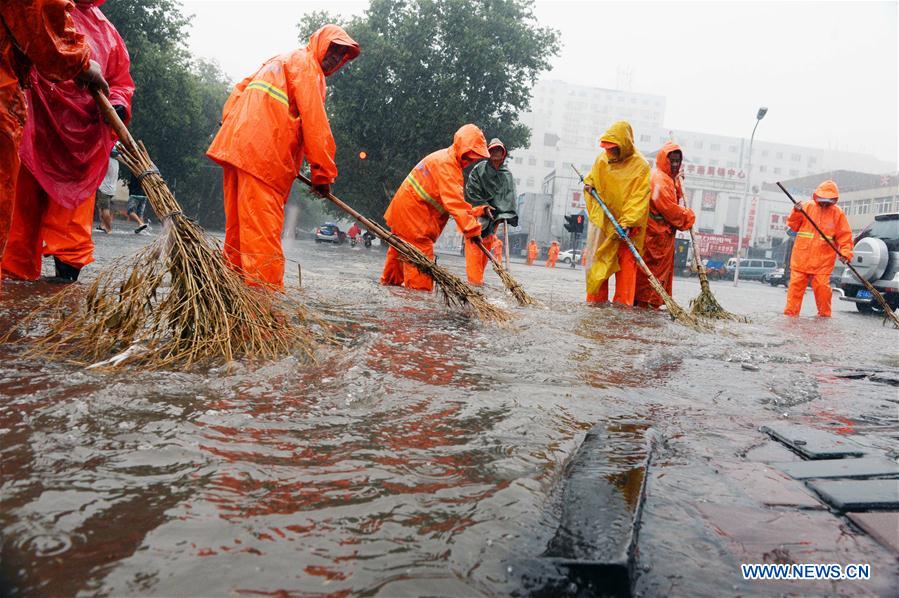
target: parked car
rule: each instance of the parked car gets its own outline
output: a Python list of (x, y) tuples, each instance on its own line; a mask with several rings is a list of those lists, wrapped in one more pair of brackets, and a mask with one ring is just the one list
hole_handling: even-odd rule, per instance
[(762, 276), (761, 281), (769, 284), (774, 287), (782, 285), (786, 287), (789, 283), (789, 275), (785, 268), (776, 268), (776, 269)]
[[(865, 227), (855, 239), (854, 253), (851, 265), (883, 295), (891, 309), (899, 309), (899, 213), (877, 215), (872, 223)], [(848, 267), (843, 272), (838, 286), (843, 292), (841, 300), (854, 302), (860, 312), (882, 311), (880, 307), (866, 288), (855, 277)]]
[(558, 256), (558, 261), (567, 264), (571, 264), (572, 260), (572, 255), (574, 255), (574, 260), (578, 263), (580, 262), (582, 255), (581, 249), (573, 252), (570, 248), (569, 250), (561, 251)]
[(328, 222), (317, 228), (315, 232), (315, 239), (316, 243), (329, 242), (327, 243), (342, 244), (346, 239), (346, 233), (340, 230), (336, 223)]
[[(778, 266), (775, 260), (766, 259), (740, 258), (740, 270), (739, 275), (741, 279), (751, 279), (761, 280), (764, 275), (775, 270)], [(726, 272), (731, 276), (733, 276), (737, 263), (737, 258), (731, 258), (727, 261), (726, 268)]]

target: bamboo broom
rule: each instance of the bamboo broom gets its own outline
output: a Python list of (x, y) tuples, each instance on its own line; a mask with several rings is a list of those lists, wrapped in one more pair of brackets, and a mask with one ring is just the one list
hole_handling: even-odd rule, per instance
[(729, 320), (746, 323), (751, 322), (747, 317), (734, 314), (725, 310), (719, 303), (711, 291), (705, 267), (702, 261), (697, 247), (693, 230), (689, 229), (691, 241), (692, 249), (694, 256), (694, 263), (696, 264), (701, 287), (701, 291), (699, 295), (690, 302), (692, 315), (715, 319)]
[[(325, 197), (339, 208), (397, 251), (402, 259), (433, 279), (441, 293), (447, 306), (470, 307), (478, 317), (486, 321), (505, 322), (511, 319), (508, 313), (489, 303), (485, 297), (446, 269), (438, 265), (417, 248), (358, 212), (332, 193), (328, 193)], [(299, 174), (296, 178), (312, 189), (312, 181), (303, 174)]]
[[(711, 291), (706, 269), (700, 256), (693, 229), (689, 228), (692, 249), (701, 287), (701, 293), (690, 302), (691, 311), (694, 315), (709, 318), (747, 323), (751, 322), (748, 317), (737, 315), (727, 311), (720, 305)], [(678, 175), (683, 182), (683, 170)]]
[[(595, 189), (591, 189), (590, 193), (602, 209), (606, 216), (613, 225), (620, 239), (625, 243), (654, 290), (662, 299), (665, 304), (672, 319), (697, 329), (703, 328), (699, 320), (693, 315), (687, 312), (674, 301), (648, 267), (633, 243), (624, 231), (605, 203), (599, 196)], [(572, 166), (583, 184), (585, 179), (573, 164)]]
[(137, 362), (151, 368), (171, 365), (229, 361), (239, 357), (272, 359), (297, 350), (311, 359), (316, 341), (306, 322), (306, 312), (279, 293), (246, 285), (241, 276), (226, 264), (221, 245), (182, 213), (182, 209), (149, 157), (143, 144), (136, 143), (113, 109), (107, 97), (96, 91), (92, 92), (102, 114), (118, 136), (122, 160), (137, 178), (164, 227), (162, 234), (146, 248), (101, 270), (81, 301), (82, 289), (75, 285), (51, 299), (48, 307), (59, 316), (48, 333), (36, 341), (34, 355), (67, 357), (79, 362), (103, 360), (103, 365), (112, 367)]
[(526, 293), (521, 286), (511, 275), (485, 246), (480, 238), (474, 238), (473, 242), (487, 257), (490, 260), (494, 270), (508, 290), (512, 293), (519, 305), (524, 306), (535, 305), (536, 301)]

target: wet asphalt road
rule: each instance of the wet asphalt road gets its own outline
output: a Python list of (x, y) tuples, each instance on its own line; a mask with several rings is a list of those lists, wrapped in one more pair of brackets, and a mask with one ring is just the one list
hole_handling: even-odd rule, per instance
[[(315, 365), (290, 357), (268, 364), (237, 363), (208, 371), (97, 373), (22, 357), (23, 343), (5, 344), (0, 369), (0, 563), (0, 583), (12, 595), (232, 595), (236, 594), (505, 595), (535, 590), (525, 568), (546, 551), (560, 524), (566, 465), (592, 426), (601, 425), (640, 448), (648, 431), (657, 439), (638, 545), (636, 592), (645, 595), (815, 594), (890, 595), (899, 581), (895, 557), (820, 504), (803, 486), (782, 476), (768, 463), (798, 458), (757, 431), (761, 424), (785, 420), (843, 434), (870, 449), (895, 457), (899, 426), (897, 387), (870, 378), (840, 379), (842, 369), (899, 372), (897, 333), (835, 298), (833, 319), (816, 319), (810, 292), (798, 320), (781, 316), (786, 291), (755, 282), (713, 283), (713, 291), (726, 309), (751, 316), (752, 324), (721, 324), (701, 334), (669, 321), (662, 313), (583, 304), (583, 271), (512, 264), (512, 273), (542, 305), (527, 310), (515, 307), (490, 271), (485, 293), (516, 316), (511, 326), (486, 325), (445, 308), (436, 296), (380, 287), (381, 251), (298, 242), (288, 250), (288, 292), (322, 309), (344, 330), (340, 347), (322, 347)], [(745, 582), (739, 575), (740, 562), (870, 562), (874, 578), (866, 582)], [(45, 285), (7, 284), (0, 299), (0, 323), (5, 331), (55, 289)], [(98, 266), (151, 238), (122, 233), (97, 239)], [(633, 469), (633, 462), (610, 458), (597, 474), (614, 481)], [(684, 306), (699, 290), (697, 281), (677, 279), (674, 297)], [(441, 254), (441, 263), (462, 274), (462, 257)], [(303, 289), (297, 291), (297, 262), (302, 263)]]

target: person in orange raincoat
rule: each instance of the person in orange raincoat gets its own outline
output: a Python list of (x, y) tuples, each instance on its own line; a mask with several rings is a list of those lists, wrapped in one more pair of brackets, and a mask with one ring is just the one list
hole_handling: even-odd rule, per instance
[[(53, 256), (56, 274), (52, 282), (75, 282), (82, 268), (93, 261), (92, 227), (96, 192), (108, 169), (110, 152), (115, 142), (113, 131), (101, 118), (99, 109), (90, 92), (72, 81), (54, 82), (32, 70), (27, 81), (28, 120), (25, 126), (20, 151), (21, 164), (11, 228), (2, 267), (7, 277), (25, 280), (37, 280), (41, 275), (42, 256)], [(84, 36), (91, 49), (91, 56), (100, 66), (109, 86), (109, 100), (124, 123), (130, 122), (131, 100), (135, 86), (130, 74), (130, 59), (123, 40), (99, 8), (106, 0), (75, 0), (76, 9), (71, 14), (76, 30)]]
[[(656, 157), (656, 166), (651, 175), (651, 194), (649, 215), (643, 249), (641, 254), (648, 267), (669, 294), (671, 294), (674, 272), (674, 255), (676, 231), (689, 230), (695, 223), (695, 214), (691, 209), (681, 206), (679, 201), (684, 197), (679, 176), (683, 155), (680, 147), (670, 141), (662, 146)], [(663, 300), (653, 289), (646, 275), (642, 270), (637, 270), (635, 304), (642, 307), (657, 308), (663, 304)]]
[(527, 251), (527, 263), (530, 267), (534, 263), (538, 255), (538, 248), (537, 244), (535, 240), (531, 240), (528, 244)]
[[(482, 131), (474, 124), (466, 124), (455, 133), (452, 146), (430, 153), (414, 167), (394, 195), (385, 213), (385, 220), (395, 234), (422, 251), (428, 258), (433, 259), (435, 242), (452, 216), (464, 237), (468, 239), (481, 235), (481, 227), (476, 218), (486, 212), (487, 206), (472, 207), (464, 198), (463, 169), (474, 162), (488, 157), (487, 143)], [(429, 291), (433, 289), (433, 279), (401, 259), (398, 252), (392, 247), (388, 249), (380, 284)]]
[[(833, 250), (796, 206), (787, 220), (787, 226), (797, 234), (792, 252), (787, 300), (784, 314), (788, 316), (799, 316), (806, 287), (811, 282), (819, 317), (830, 317), (832, 294), (829, 278), (835, 264), (836, 257)], [(853, 257), (853, 235), (847, 219), (841, 208), (836, 205), (840, 193), (834, 180), (826, 180), (818, 186), (811, 200), (805, 203), (802, 207), (808, 215), (835, 244), (841, 253), (840, 260), (847, 264)]]
[(589, 217), (592, 226), (587, 238), (592, 240), (587, 249), (589, 266), (586, 276), (587, 303), (608, 302), (608, 282), (612, 275), (616, 275), (615, 303), (632, 306), (636, 289), (637, 263), (627, 244), (621, 241), (615, 228), (591, 193), (594, 189), (628, 236), (638, 252), (642, 252), (649, 209), (650, 191), (650, 169), (646, 160), (635, 147), (632, 127), (626, 121), (618, 121), (599, 139), (605, 152), (598, 157), (585, 181), (585, 195)]
[(11, 222), (20, 164), (19, 148), (27, 115), (26, 99), (22, 87), (28, 77), (32, 67), (48, 80), (59, 82), (75, 79), (108, 93), (108, 87), (99, 64), (91, 59), (91, 50), (83, 35), (77, 32), (71, 15), (74, 5), (70, 0), (4, 0), (0, 5), (0, 260), (4, 254)]
[(329, 23), (310, 35), (308, 46), (269, 59), (258, 71), (237, 85), (223, 108), (222, 126), (207, 152), (207, 156), (222, 166), (224, 179), (225, 237), (224, 255), (229, 263), (250, 284), (283, 290), (284, 259), (281, 241), (285, 205), (293, 182), (300, 171), (304, 158), (309, 164), (315, 193), (325, 196), (338, 175), (334, 159), (336, 148), (325, 110), (326, 86), (325, 79), (360, 54), (359, 45), (340, 27)]
[(491, 250), (494, 256), (499, 262), (503, 263), (503, 248), (504, 246), (502, 241), (498, 236), (492, 245)]
[(560, 250), (559, 245), (557, 241), (553, 240), (548, 250), (548, 259), (546, 263), (546, 268), (555, 268), (558, 257)]

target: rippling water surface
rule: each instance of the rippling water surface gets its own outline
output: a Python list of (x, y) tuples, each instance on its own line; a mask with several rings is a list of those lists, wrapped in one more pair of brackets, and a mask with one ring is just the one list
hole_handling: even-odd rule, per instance
[[(290, 292), (327, 311), (344, 332), (339, 346), (322, 348), (314, 366), (289, 357), (267, 364), (236, 363), (206, 371), (145, 372), (135, 367), (113, 374), (24, 359), (20, 343), (4, 345), (0, 365), (0, 586), (13, 595), (268, 595), (273, 594), (492, 595), (530, 592), (521, 564), (545, 554), (560, 526), (565, 467), (593, 425), (631, 431), (637, 444), (650, 429), (658, 440), (640, 538), (638, 591), (649, 595), (739, 593), (749, 588), (737, 576), (740, 553), (702, 504), (758, 508), (763, 500), (741, 476), (765, 441), (756, 427), (779, 418), (842, 432), (875, 450), (895, 451), (899, 427), (896, 387), (869, 379), (838, 378), (840, 368), (897, 371), (897, 333), (838, 304), (833, 320), (782, 318), (783, 292), (751, 282), (713, 287), (724, 305), (754, 317), (751, 325), (726, 324), (699, 334), (645, 311), (583, 305), (580, 270), (513, 267), (513, 272), (543, 305), (534, 309), (515, 308), (489, 272), (487, 294), (516, 314), (511, 327), (490, 326), (443, 308), (436, 297), (378, 286), (381, 252), (300, 242), (288, 254), (303, 263), (303, 290)], [(868, 538), (852, 532), (835, 549), (845, 562), (872, 562), (880, 576), (868, 589), (878, 593), (899, 581), (894, 560)], [(0, 325), (4, 331), (56, 289), (48, 285), (6, 284), (0, 297)], [(137, 247), (145, 238), (121, 234), (98, 239), (98, 263)], [(634, 468), (632, 458), (610, 459), (598, 467), (609, 480)], [(684, 304), (699, 291), (695, 282), (677, 282), (674, 296)], [(820, 509), (808, 515), (812, 525), (839, 525), (839, 519)], [(441, 262), (460, 273), (465, 265), (457, 256), (441, 256)], [(288, 286), (296, 284), (296, 264), (288, 263)]]

